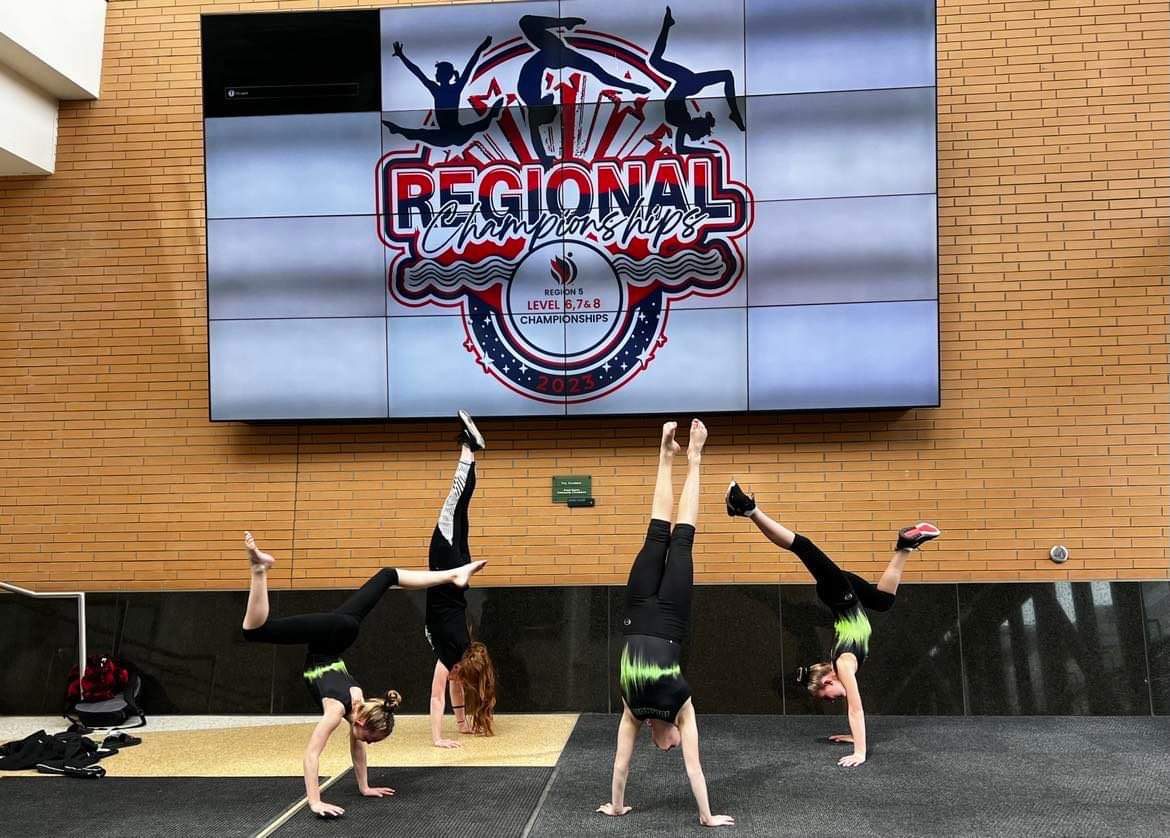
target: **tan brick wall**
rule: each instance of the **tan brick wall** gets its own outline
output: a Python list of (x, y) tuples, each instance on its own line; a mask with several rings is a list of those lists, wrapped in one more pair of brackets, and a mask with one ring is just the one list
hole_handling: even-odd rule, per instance
[[(943, 408), (934, 410), (712, 418), (696, 573), (701, 582), (802, 580), (800, 566), (721, 511), (720, 493), (732, 473), (756, 490), (770, 511), (818, 539), (842, 562), (861, 573), (880, 569), (895, 526), (925, 517), (940, 522), (946, 538), (911, 561), (909, 579), (955, 580), (1167, 578), (1170, 474), (1168, 326), (1167, 6), (1159, 2), (943, 0), (939, 12), (939, 161)], [(345, 586), (382, 564), (419, 565), (454, 458), (448, 424), (252, 426), (208, 423), (199, 44), (200, 12), (353, 6), (350, 2), (203, 2), (110, 0), (101, 101), (62, 105), (58, 170), (52, 177), (0, 181), (0, 578), (45, 588), (154, 589), (242, 587), (247, 577), (238, 536), (248, 526), (280, 557), (276, 585)], [(613, 420), (484, 423), (491, 440), (474, 511), (473, 548), (491, 561), (490, 584), (622, 582), (644, 527), (653, 468), (655, 421)], [(592, 473), (598, 507), (571, 511), (548, 503), (552, 473)], [(1056, 541), (1072, 548), (1072, 560), (1058, 568), (1045, 558)]]

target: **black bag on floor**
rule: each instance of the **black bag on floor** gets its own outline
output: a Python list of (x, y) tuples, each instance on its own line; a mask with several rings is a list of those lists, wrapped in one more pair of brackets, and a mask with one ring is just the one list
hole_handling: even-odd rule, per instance
[[(78, 675), (76, 667), (72, 672), (68, 690), (68, 704), (64, 716), (74, 722), (92, 728), (140, 727), (148, 723), (141, 707), (142, 679), (132, 666), (108, 657), (90, 658), (83, 674)], [(86, 700), (76, 701), (83, 686)]]

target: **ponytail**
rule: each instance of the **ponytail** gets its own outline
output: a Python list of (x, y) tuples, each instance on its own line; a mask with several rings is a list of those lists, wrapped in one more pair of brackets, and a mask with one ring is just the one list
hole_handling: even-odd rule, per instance
[(833, 664), (825, 662), (821, 662), (807, 667), (801, 667), (798, 671), (798, 683), (803, 683), (812, 697), (816, 698), (823, 685), (824, 679), (833, 672)]
[(360, 721), (365, 728), (380, 739), (389, 736), (393, 731), (395, 724), (394, 710), (402, 703), (402, 697), (396, 690), (390, 690), (383, 696), (363, 701), (358, 707), (354, 717), (355, 721)]

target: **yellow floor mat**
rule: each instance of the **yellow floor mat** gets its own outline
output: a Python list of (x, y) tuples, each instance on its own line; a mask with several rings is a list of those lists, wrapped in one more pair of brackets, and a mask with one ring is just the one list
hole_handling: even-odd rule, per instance
[[(129, 733), (142, 737), (143, 743), (102, 761), (110, 777), (222, 777), (301, 776), (304, 749), (314, 725), (299, 724), (184, 731), (152, 732), (147, 728)], [(444, 732), (464, 745), (458, 749), (441, 749), (432, 747), (428, 716), (398, 716), (392, 737), (366, 748), (370, 767), (489, 766), (554, 766), (576, 722), (577, 714), (497, 715), (494, 737), (459, 736), (449, 718), (445, 720)], [(320, 775), (331, 776), (350, 767), (348, 733), (343, 725), (333, 735), (320, 760)], [(35, 771), (3, 772), (4, 776), (38, 776)]]

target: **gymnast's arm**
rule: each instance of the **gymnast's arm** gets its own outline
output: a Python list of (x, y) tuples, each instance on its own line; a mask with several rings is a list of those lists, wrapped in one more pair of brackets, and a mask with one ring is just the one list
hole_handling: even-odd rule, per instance
[(676, 722), (680, 732), (684, 761), (692, 791), (698, 805), (701, 825), (712, 827), (721, 826), (734, 826), (734, 818), (726, 815), (713, 815), (710, 810), (706, 782), (700, 759), (697, 721), (692, 701), (688, 700), (678, 714)]
[(614, 762), (611, 790), (611, 802), (601, 806), (595, 811), (612, 816), (621, 816), (627, 814), (632, 808), (624, 804), (624, 792), (628, 777), (629, 766), (639, 730), (640, 724), (623, 703), (623, 713), (619, 726), (617, 746)]
[(492, 36), (487, 36), (476, 48), (467, 63), (457, 82), (461, 90), (466, 84), (483, 51), (491, 45), (492, 41)]
[(341, 702), (326, 697), (323, 702), (323, 716), (314, 729), (305, 751), (303, 763), (306, 794), (310, 809), (320, 817), (337, 817), (344, 814), (344, 808), (322, 802), (319, 787), (319, 757), (330, 737), (343, 719), (345, 710)]
[(844, 653), (835, 661), (838, 678), (846, 691), (847, 711), (854, 749), (853, 754), (840, 759), (837, 764), (844, 767), (854, 767), (865, 762), (867, 752), (865, 716), (856, 675), (858, 665), (856, 657), (851, 653)]
[(700, 147), (693, 147), (687, 144), (685, 130), (680, 127), (675, 127), (675, 145), (676, 151), (679, 155), (700, 154), (708, 154), (710, 150)]
[(474, 732), (471, 726), (471, 721), (465, 714), (465, 693), (462, 682), (458, 677), (457, 670), (448, 681), (448, 689), (451, 701), (453, 712), (459, 732), (463, 734), (470, 734)]
[(433, 94), (437, 89), (437, 85), (423, 74), (419, 67), (415, 64), (405, 55), (401, 42), (394, 42), (393, 49), (393, 54), (399, 58), (410, 72)]
[(449, 675), (447, 668), (442, 662), (437, 660), (433, 676), (430, 703), (430, 715), (432, 742), (435, 747), (446, 748), (458, 748), (462, 746), (456, 741), (444, 739), (442, 735), (442, 722), (445, 711), (447, 686)]
[(354, 774), (359, 793), (367, 797), (378, 797), (391, 796), (395, 793), (394, 789), (386, 787), (371, 787), (368, 783), (367, 744), (355, 736), (351, 727), (350, 736), (350, 751)]

